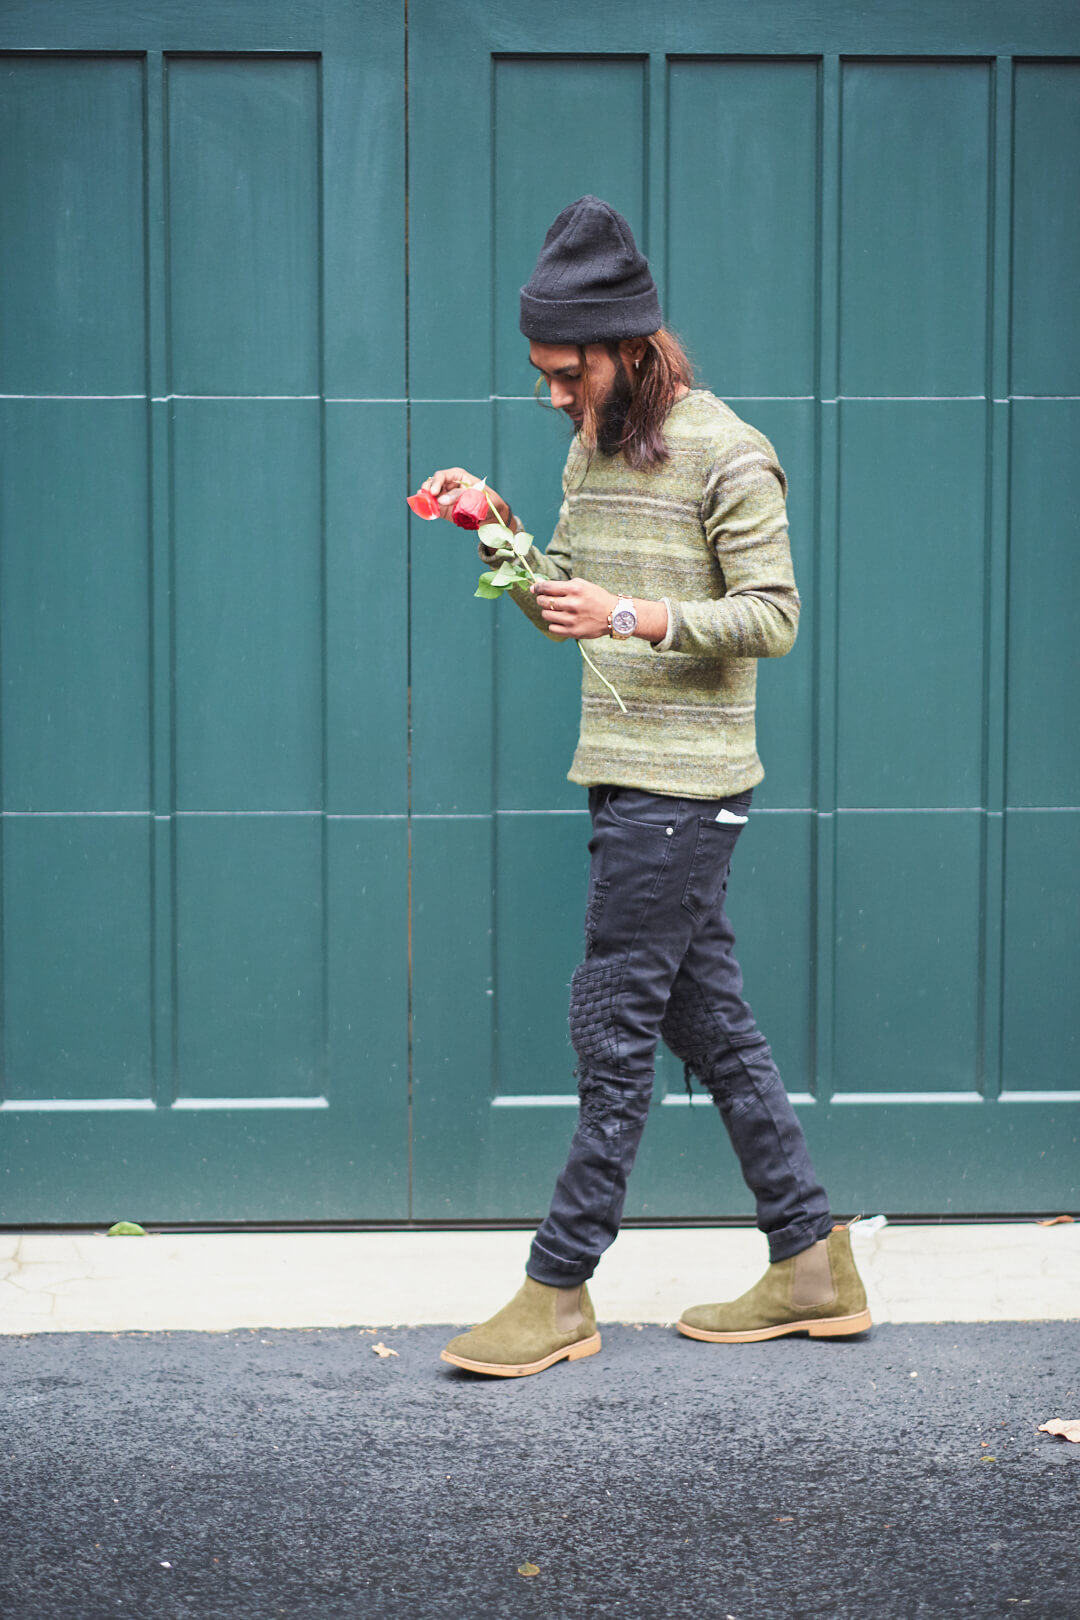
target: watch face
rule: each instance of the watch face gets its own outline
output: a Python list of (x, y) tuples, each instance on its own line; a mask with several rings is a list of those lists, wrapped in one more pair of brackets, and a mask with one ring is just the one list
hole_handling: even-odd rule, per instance
[(633, 608), (621, 608), (614, 613), (612, 619), (612, 628), (615, 633), (624, 637), (632, 635), (637, 623), (637, 616)]

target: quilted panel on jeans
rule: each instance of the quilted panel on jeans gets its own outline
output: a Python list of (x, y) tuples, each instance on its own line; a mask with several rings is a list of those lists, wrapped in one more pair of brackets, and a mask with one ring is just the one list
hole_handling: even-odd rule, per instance
[(586, 961), (575, 969), (571, 980), (569, 1018), (571, 1042), (582, 1064), (587, 1065), (590, 1059), (614, 1063), (617, 1055), (615, 1028), (615, 1004), (623, 967), (622, 961)]

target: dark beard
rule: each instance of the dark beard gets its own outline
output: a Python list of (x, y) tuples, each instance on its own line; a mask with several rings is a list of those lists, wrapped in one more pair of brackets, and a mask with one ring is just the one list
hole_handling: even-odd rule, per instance
[(633, 400), (633, 385), (619, 359), (608, 393), (598, 405), (597, 449), (601, 454), (609, 456), (617, 454), (620, 450), (629, 410)]

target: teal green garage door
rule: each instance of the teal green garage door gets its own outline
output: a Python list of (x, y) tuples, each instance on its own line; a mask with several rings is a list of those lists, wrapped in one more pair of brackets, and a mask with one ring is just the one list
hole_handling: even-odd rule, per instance
[[(669, 321), (687, 342), (705, 383), (771, 438), (790, 477), (794, 564), (805, 602), (799, 641), (789, 658), (760, 666), (760, 746), (767, 771), (728, 891), (750, 998), (771, 1041), (837, 1209), (973, 1213), (1078, 1205), (1080, 888), (1080, 577), (1076, 461), (1080, 415), (1080, 169), (1080, 25), (1069, 5), (649, 4), (512, 7), (410, 0), (410, 301), (413, 480), (448, 463), (488, 474), (539, 537), (551, 532), (566, 436), (534, 406), (516, 298), (554, 213), (585, 191), (606, 197), (632, 221), (657, 273)], [(579, 953), (587, 829), (583, 792), (563, 780), (576, 732), (578, 656), (541, 640), (509, 604), (472, 603), (473, 548), (417, 523), (412, 541), (414, 1213), (423, 1219), (541, 1214), (574, 1124), (573, 1056), (566, 1035), (567, 983)], [(626, 1212), (644, 1218), (746, 1213), (750, 1200), (707, 1098), (690, 1107), (671, 1059), (664, 1061)]]
[[(961, 1212), (1076, 1208), (1080, 1093), (1080, 809), (1077, 441), (1080, 430), (1080, 18), (1060, 0), (866, 7), (855, 0), (512, 5), (474, 0), (195, 0), (189, 5), (9, 0), (0, 19), (0, 732), (3, 1071), (0, 1094), (0, 1223), (531, 1219), (542, 1214), (574, 1124), (567, 985), (579, 952), (588, 827), (582, 792), (564, 780), (577, 727), (579, 658), (535, 635), (510, 605), (475, 602), (473, 547), (446, 525), (407, 525), (403, 494), (434, 466), (462, 462), (503, 488), (541, 540), (552, 526), (566, 435), (533, 401), (516, 296), (554, 213), (587, 190), (609, 198), (634, 223), (704, 382), (770, 436), (786, 469), (803, 623), (792, 655), (760, 667), (760, 745), (767, 770), (730, 884), (748, 994), (777, 1054), (837, 1209)], [(747, 1215), (751, 1206), (716, 1115), (664, 1057), (627, 1213), (642, 1218)]]
[(2, 467), (3, 1100), (0, 1115), (0, 1222), (403, 1217), (407, 1214), (407, 687), (405, 529), (403, 34), (396, 6), (81, 4), (7, 4), (0, 32), (0, 368)]

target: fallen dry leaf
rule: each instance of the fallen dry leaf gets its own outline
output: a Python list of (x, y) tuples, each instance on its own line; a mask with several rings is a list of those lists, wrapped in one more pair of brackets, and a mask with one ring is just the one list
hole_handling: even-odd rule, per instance
[(1080, 1444), (1080, 1419), (1072, 1420), (1053, 1419), (1039, 1426), (1039, 1431), (1061, 1436), (1070, 1441)]
[(532, 1562), (527, 1562), (517, 1567), (517, 1572), (524, 1577), (532, 1577), (540, 1573), (539, 1567)]
[(398, 1356), (398, 1352), (379, 1341), (373, 1344), (369, 1347), (382, 1359)]
[(1037, 1222), (1040, 1226), (1047, 1227), (1062, 1224), (1072, 1224), (1074, 1221), (1074, 1217), (1070, 1215), (1065, 1214), (1041, 1220)]

